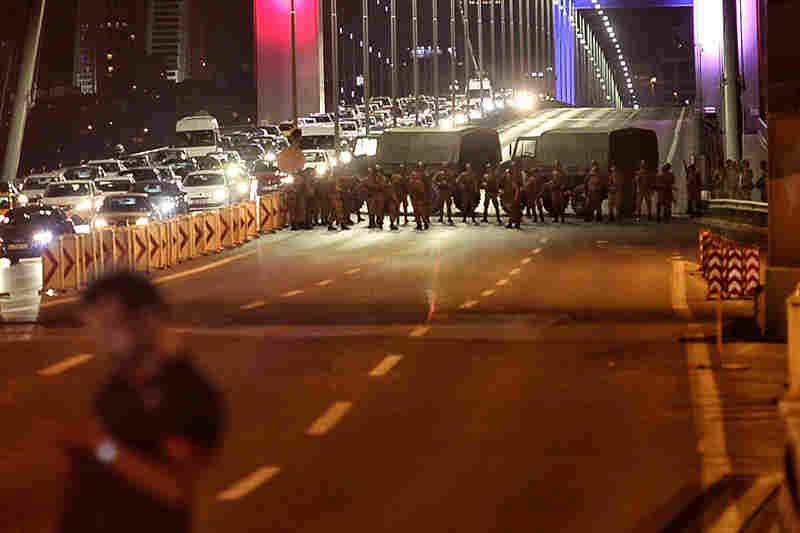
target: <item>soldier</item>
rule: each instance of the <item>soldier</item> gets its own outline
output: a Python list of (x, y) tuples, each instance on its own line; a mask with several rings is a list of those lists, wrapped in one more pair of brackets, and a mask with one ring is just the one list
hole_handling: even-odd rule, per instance
[(509, 221), (505, 228), (512, 229), (510, 228), (520, 229), (522, 217), (522, 201), (525, 173), (523, 172), (512, 172), (506, 182), (510, 190), (506, 196), (510, 201), (511, 208), (509, 214)]
[(493, 169), (491, 163), (487, 163), (486, 168), (486, 172), (483, 177), (484, 197), (484, 209), (483, 222), (488, 224), (488, 208), (490, 204), (494, 208), (498, 224), (502, 226), (502, 221), (500, 215), (500, 208), (498, 199), (503, 173), (499, 165)]
[(334, 172), (334, 185), (330, 190), (330, 199), (333, 209), (333, 213), (330, 219), (328, 230), (335, 231), (334, 221), (338, 223), (340, 230), (349, 230), (350, 228), (348, 224), (349, 220), (345, 209), (345, 205), (347, 192), (348, 179), (343, 175), (344, 171)]
[(700, 193), (702, 188), (701, 186), (699, 174), (698, 174), (694, 155), (691, 155), (688, 165), (686, 161), (683, 162), (685, 173), (687, 193), (688, 203), (688, 215), (693, 216), (700, 214)]
[(383, 229), (384, 214), (385, 200), (384, 202), (385, 186), (385, 179), (381, 167), (377, 165), (370, 174), (368, 178), (367, 186), (368, 194), (369, 228), (374, 228)]
[(385, 210), (389, 217), (390, 223), (390, 230), (398, 230), (399, 216), (399, 197), (395, 180), (397, 174), (392, 174), (386, 180), (383, 194), (385, 203)]
[(661, 171), (657, 177), (656, 185), (657, 193), (657, 222), (661, 222), (663, 213), (665, 222), (671, 222), (672, 206), (674, 198), (674, 190), (675, 177), (671, 170), (671, 164), (667, 163), (662, 167)]
[(448, 218), (448, 224), (453, 225), (452, 212), (453, 196), (455, 192), (455, 180), (453, 176), (454, 170), (451, 163), (449, 163), (438, 172), (437, 172), (434, 178), (434, 182), (437, 186), (439, 193), (440, 223), (444, 223), (445, 210)]
[(525, 200), (527, 204), (528, 212), (528, 216), (537, 222), (537, 215), (540, 222), (545, 223), (542, 196), (544, 192), (544, 185), (543, 180), (534, 167), (527, 175), (527, 179), (525, 185)]
[(768, 170), (768, 166), (766, 161), (762, 160), (760, 163), (760, 176), (755, 186), (760, 190), (761, 194), (761, 202), (768, 202), (768, 187), (769, 181)]
[(401, 164), (399, 172), (393, 179), (397, 196), (399, 200), (399, 203), (402, 207), (404, 218), (404, 225), (408, 225), (408, 171), (405, 164)]
[(565, 180), (565, 176), (560, 161), (556, 160), (554, 163), (554, 168), (552, 172), (552, 176), (548, 186), (551, 194), (551, 201), (554, 219), (556, 223), (560, 222), (565, 223), (565, 217), (564, 213), (566, 205), (564, 190), (566, 185)]
[(417, 166), (421, 169), (421, 175), (424, 186), (425, 198), (423, 206), (424, 210), (425, 229), (428, 229), (430, 224), (430, 216), (432, 212), (434, 199), (433, 178), (432, 172), (420, 161)]
[(613, 222), (616, 220), (617, 210), (617, 196), (619, 193), (619, 181), (620, 179), (617, 170), (616, 165), (612, 162), (610, 169), (608, 181), (608, 202), (609, 222)]
[(754, 177), (752, 169), (751, 169), (749, 160), (744, 160), (743, 163), (741, 183), (741, 199), (751, 201), (752, 199), (752, 192), (754, 188)]
[(291, 188), (290, 196), (292, 201), (290, 205), (291, 209), (291, 230), (296, 231), (302, 229), (308, 229), (307, 224), (307, 193), (306, 172), (302, 171), (297, 173)]
[(411, 174), (408, 187), (415, 219), (417, 230), (423, 230), (424, 223), (424, 229), (428, 229), (429, 225), (429, 221), (426, 215), (425, 206), (426, 197), (425, 190), (425, 184), (423, 179), (424, 169), (422, 162), (419, 162), (416, 170)]
[(478, 225), (479, 223), (476, 218), (475, 209), (475, 198), (477, 194), (478, 188), (477, 180), (470, 163), (467, 163), (463, 172), (458, 177), (458, 183), (461, 202), (461, 208), (463, 216), (463, 222), (467, 224), (467, 218), (471, 217), (474, 224)]
[(597, 161), (592, 161), (590, 169), (585, 183), (585, 187), (587, 196), (588, 211), (586, 216), (587, 221), (593, 221), (602, 222), (602, 204), (604, 197), (604, 185), (602, 177), (599, 170), (599, 165)]
[(636, 188), (636, 207), (634, 211), (636, 218), (641, 220), (642, 212), (641, 205), (646, 204), (648, 220), (652, 220), (652, 194), (654, 186), (654, 180), (651, 172), (647, 167), (646, 161), (642, 160), (639, 169), (636, 174), (635, 178)]

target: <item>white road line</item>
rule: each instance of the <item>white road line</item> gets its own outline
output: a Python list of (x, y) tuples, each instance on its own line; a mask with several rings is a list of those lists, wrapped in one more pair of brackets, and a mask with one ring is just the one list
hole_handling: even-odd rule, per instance
[(527, 257), (521, 260), (521, 264), (526, 265), (524, 264), (529, 264), (532, 260), (532, 258), (531, 257)]
[(418, 326), (411, 331), (409, 335), (411, 337), (421, 337), (425, 335), (430, 331), (431, 327), (429, 326)]
[(334, 280), (330, 279), (326, 279), (326, 280), (321, 281), (316, 284), (317, 286), (324, 287), (333, 283)]
[(545, 237), (540, 239), (540, 243), (545, 244), (548, 242), (549, 242), (549, 238)]
[(239, 308), (242, 310), (249, 310), (254, 309), (259, 307), (263, 307), (267, 303), (263, 300), (258, 300), (251, 303), (244, 305)]
[(461, 309), (471, 309), (480, 303), (476, 300), (470, 300), (458, 307)]
[(603, 240), (600, 240), (596, 241), (596, 244), (609, 244), (609, 241)]
[(504, 286), (508, 284), (509, 280), (507, 279), (501, 279), (496, 282), (496, 286)]
[(685, 269), (685, 263), (682, 261), (672, 261), (671, 297), (673, 311), (679, 316), (685, 319), (689, 319), (689, 309), (687, 297), (687, 291)]
[(344, 272), (345, 275), (352, 275), (359, 272), (362, 269), (358, 268), (354, 268)]
[(482, 297), (488, 297), (494, 294), (496, 290), (492, 289), (486, 289), (488, 290), (484, 290), (481, 294)]
[(532, 251), (531, 253), (535, 255), (536, 254), (538, 254), (542, 252), (542, 248), (537, 248), (533, 250)]
[(235, 261), (255, 255), (259, 250), (252, 250), (247, 252), (216, 261), (203, 266), (154, 279), (153, 283), (158, 285), (164, 283), (177, 279), (185, 277), (219, 267)]
[(370, 371), (368, 375), (372, 377), (380, 377), (385, 375), (396, 365), (402, 360), (403, 356), (401, 355), (390, 354), (385, 357), (377, 366)]
[(37, 372), (39, 376), (52, 376), (60, 374), (74, 367), (85, 363), (94, 358), (94, 354), (80, 354), (66, 359), (60, 362), (42, 369)]
[(280, 471), (280, 467), (274, 466), (268, 466), (259, 469), (233, 484), (227, 489), (218, 494), (217, 500), (222, 501), (231, 501), (240, 499), (271, 479)]
[(521, 270), (520, 268), (513, 268), (509, 273), (510, 276), (515, 276), (520, 274)]
[(304, 293), (304, 291), (302, 290), (294, 290), (292, 291), (287, 292), (283, 294), (282, 293), (282, 297), (291, 297)]
[(322, 436), (335, 426), (352, 407), (352, 402), (341, 401), (335, 403), (310, 426), (306, 433), (311, 436)]
[(674, 158), (678, 143), (678, 142), (681, 137), (681, 131), (687, 107), (683, 107), (680, 114), (674, 133), (672, 143), (665, 162), (671, 164)]

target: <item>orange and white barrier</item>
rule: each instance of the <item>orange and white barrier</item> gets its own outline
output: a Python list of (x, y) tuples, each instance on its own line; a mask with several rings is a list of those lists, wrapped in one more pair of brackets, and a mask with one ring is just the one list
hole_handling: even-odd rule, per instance
[(221, 237), (221, 232), (222, 226), (220, 213), (217, 211), (204, 214), (205, 228), (205, 253), (217, 253), (222, 250)]
[(61, 266), (62, 290), (79, 290), (81, 285), (81, 256), (80, 235), (65, 235), (60, 239), (61, 247)]

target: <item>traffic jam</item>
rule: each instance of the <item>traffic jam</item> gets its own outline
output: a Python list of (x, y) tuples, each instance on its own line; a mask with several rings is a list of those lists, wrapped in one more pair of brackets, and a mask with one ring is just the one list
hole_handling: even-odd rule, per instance
[[(287, 137), (296, 127), (293, 122), (221, 128), (216, 118), (204, 112), (177, 120), (175, 131), (178, 141), (175, 145), (137, 153), (127, 153), (122, 145), (116, 145), (110, 154), (72, 166), (29, 175), (14, 183), (0, 183), (0, 254), (14, 265), (22, 259), (39, 257), (49, 242), (63, 235), (88, 233), (108, 227), (145, 225), (198, 211), (218, 209), (238, 203), (255, 200), (258, 195), (274, 192), (292, 182), (292, 177), (278, 170), (277, 155), (289, 146)], [(520, 98), (482, 86), (478, 79), (473, 90), (455, 100), (420, 95), (419, 99), (374, 97), (369, 104), (340, 108), (337, 146), (333, 113), (316, 113), (298, 118), (297, 125), (302, 132), (301, 147), (306, 169), (311, 169), (318, 178), (328, 177), (335, 166), (374, 156), (378, 139), (387, 129), (411, 127), (450, 129), (483, 119), (509, 105), (521, 106)]]

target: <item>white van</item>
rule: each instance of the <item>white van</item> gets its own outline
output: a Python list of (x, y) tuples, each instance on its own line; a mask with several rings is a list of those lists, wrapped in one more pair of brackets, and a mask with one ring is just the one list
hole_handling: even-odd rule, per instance
[(185, 151), (188, 157), (200, 157), (219, 151), (220, 140), (219, 125), (217, 120), (213, 117), (209, 115), (198, 115), (181, 118), (176, 125), (176, 133), (180, 141), (181, 146)]
[(302, 128), (302, 135), (300, 143), (300, 147), (303, 152), (310, 150), (324, 150), (327, 154), (330, 163), (334, 165), (337, 163), (337, 150), (333, 128), (321, 125), (315, 126), (307, 126)]

